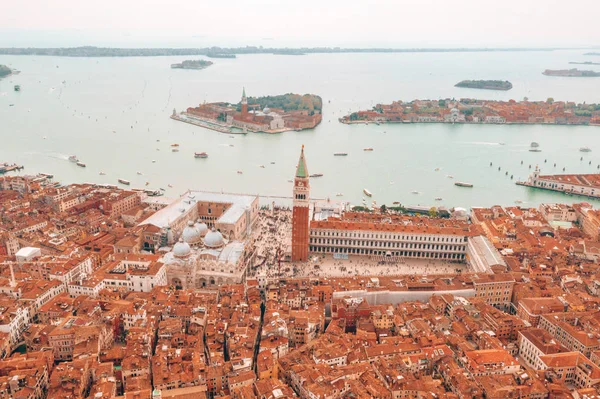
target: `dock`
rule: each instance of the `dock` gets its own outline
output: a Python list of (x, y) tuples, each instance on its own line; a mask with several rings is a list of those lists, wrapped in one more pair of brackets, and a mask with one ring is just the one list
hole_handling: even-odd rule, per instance
[(1, 163), (0, 164), (0, 174), (4, 174), (8, 172), (24, 170), (24, 166), (15, 164)]

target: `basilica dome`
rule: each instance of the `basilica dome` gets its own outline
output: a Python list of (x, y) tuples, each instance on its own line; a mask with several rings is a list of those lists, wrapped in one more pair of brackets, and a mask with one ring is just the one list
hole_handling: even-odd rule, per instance
[(203, 237), (204, 237), (209, 230), (207, 225), (205, 223), (197, 222), (194, 226), (197, 230), (199, 234)]
[(184, 242), (190, 245), (194, 245), (200, 243), (202, 237), (200, 233), (196, 227), (194, 226), (192, 221), (189, 221), (188, 224), (184, 229), (182, 233), (182, 238)]
[(182, 258), (189, 256), (191, 252), (191, 249), (189, 244), (181, 240), (173, 246), (173, 253), (175, 257)]
[(224, 244), (224, 240), (222, 234), (218, 231), (214, 229), (212, 229), (212, 230), (208, 232), (204, 238), (204, 243), (206, 247), (213, 248), (218, 248), (223, 246)]

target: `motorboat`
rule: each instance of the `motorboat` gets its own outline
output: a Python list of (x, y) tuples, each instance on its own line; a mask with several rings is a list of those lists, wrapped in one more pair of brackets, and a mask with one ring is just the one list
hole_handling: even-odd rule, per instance
[(170, 145), (172, 146), (170, 147), (179, 147), (179, 144), (175, 143)]
[(363, 190), (364, 194), (368, 196), (368, 197), (372, 197), (372, 193), (367, 189), (365, 187)]
[(343, 193), (336, 193), (336, 196), (339, 197), (343, 196)]
[(348, 154), (349, 153), (338, 152), (333, 154), (335, 155), (333, 156), (347, 156)]
[(457, 181), (459, 182), (455, 182), (455, 185), (461, 187), (473, 187), (473, 184), (464, 182)]
[(415, 190), (415, 191), (410, 192), (413, 194), (420, 194), (420, 192)]
[(136, 171), (137, 175), (142, 175), (142, 173), (138, 171), (137, 173)]
[(179, 152), (179, 149), (177, 147), (173, 147), (175, 148), (172, 148), (172, 152)]
[(434, 171), (438, 171), (441, 169), (438, 167), (434, 169)]
[(86, 165), (86, 164), (82, 162), (77, 162), (76, 165), (80, 167), (84, 167), (85, 169)]
[(363, 151), (373, 151), (373, 148), (369, 147), (365, 148), (364, 147)]
[(100, 174), (98, 175), (106, 175), (106, 173), (102, 171), (98, 173)]
[(237, 174), (243, 174), (243, 173), (240, 169), (239, 171), (238, 169)]
[(317, 174), (313, 174), (309, 175), (309, 177), (314, 178), (321, 177), (324, 175), (321, 173), (315, 173)]
[(118, 179), (118, 182), (125, 185), (130, 185), (130, 182), (128, 180), (122, 179)]
[(201, 153), (195, 152), (194, 155), (195, 158), (207, 158), (208, 156), (209, 155), (205, 152), (199, 152)]
[(168, 184), (168, 187), (170, 188), (174, 187), (170, 184)]
[(156, 163), (156, 160), (152, 160), (152, 163)]
[(531, 148), (535, 148), (539, 147), (539, 143), (535, 142), (531, 142), (530, 146)]
[(435, 200), (438, 201), (442, 201), (442, 198), (440, 197), (436, 197)]
[(446, 177), (451, 179), (454, 178), (452, 175), (447, 175)]
[(529, 152), (540, 152), (543, 150), (536, 148), (531, 148), (530, 147)]
[(258, 166), (261, 168), (265, 168), (265, 166), (263, 165)]
[(70, 162), (74, 162), (75, 163), (79, 161), (76, 155), (72, 155), (68, 157), (68, 159)]
[(590, 152), (592, 151), (591, 148), (587, 147), (582, 147), (578, 150), (581, 152)]

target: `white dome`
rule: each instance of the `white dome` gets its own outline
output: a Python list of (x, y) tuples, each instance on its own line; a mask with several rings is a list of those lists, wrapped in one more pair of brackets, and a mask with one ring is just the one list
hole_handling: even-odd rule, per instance
[(194, 226), (192, 221), (188, 222), (188, 226), (185, 227), (182, 233), (182, 240), (191, 245), (198, 244), (201, 240), (201, 236), (197, 228), (195, 227)]
[(263, 109), (263, 113), (265, 114), (269, 114), (270, 112), (270, 108), (266, 107)]
[(198, 232), (203, 238), (209, 230), (207, 225), (204, 223), (197, 222), (194, 226)]
[(189, 256), (191, 252), (191, 249), (188, 243), (184, 242), (180, 240), (179, 242), (174, 245), (173, 249), (173, 253), (175, 257), (182, 258)]
[(207, 233), (204, 238), (204, 243), (206, 247), (212, 248), (216, 248), (220, 247), (224, 245), (224, 240), (222, 234), (214, 229), (213, 229)]

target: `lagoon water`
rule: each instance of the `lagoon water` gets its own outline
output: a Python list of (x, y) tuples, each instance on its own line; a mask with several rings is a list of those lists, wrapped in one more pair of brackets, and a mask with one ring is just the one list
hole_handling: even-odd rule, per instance
[[(302, 56), (247, 55), (232, 59), (213, 59), (214, 65), (202, 71), (170, 69), (170, 64), (192, 57), (107, 58), (72, 58), (25, 56), (0, 56), (0, 62), (23, 72), (0, 80), (0, 161), (26, 165), (23, 174), (52, 173), (61, 183), (90, 182), (117, 184), (118, 177), (132, 181), (131, 187), (165, 188), (167, 196), (176, 196), (188, 189), (251, 193), (279, 196), (291, 196), (291, 183), (301, 145), (305, 144), (309, 173), (324, 173), (324, 177), (311, 179), (312, 197), (338, 199), (360, 204), (366, 187), (378, 204), (396, 201), (409, 205), (482, 206), (513, 204), (516, 199), (531, 207), (542, 202), (574, 202), (578, 198), (516, 186), (515, 181), (525, 178), (537, 163), (547, 173), (593, 173), (600, 172), (600, 127), (556, 126), (411, 124), (385, 125), (341, 125), (336, 119), (348, 112), (398, 100), (472, 97), (486, 99), (544, 100), (550, 96), (558, 100), (600, 102), (600, 78), (566, 78), (542, 76), (542, 70), (575, 67), (567, 62), (593, 60), (582, 55), (586, 50), (539, 52), (350, 54), (318, 54)], [(324, 98), (323, 123), (313, 130), (272, 135), (258, 134), (230, 136), (169, 119), (170, 114), (205, 101), (239, 101), (243, 86), (250, 96), (287, 93), (314, 93)], [(463, 79), (507, 79), (515, 86), (508, 93), (457, 88), (452, 85)], [(74, 153), (88, 168), (80, 168), (66, 159)], [(532, 141), (539, 142), (542, 152), (532, 153), (527, 150)], [(455, 187), (456, 180), (474, 183), (473, 189)], [(194, 159), (193, 152), (208, 151), (209, 159)], [(171, 152), (170, 143), (180, 143), (179, 153)], [(579, 153), (581, 146), (591, 146), (592, 153)], [(348, 152), (348, 157), (334, 157), (333, 152)], [(579, 69), (600, 69), (600, 67), (578, 65)], [(13, 92), (14, 84), (21, 84), (22, 92)], [(374, 152), (363, 152), (364, 147), (374, 147)]]

